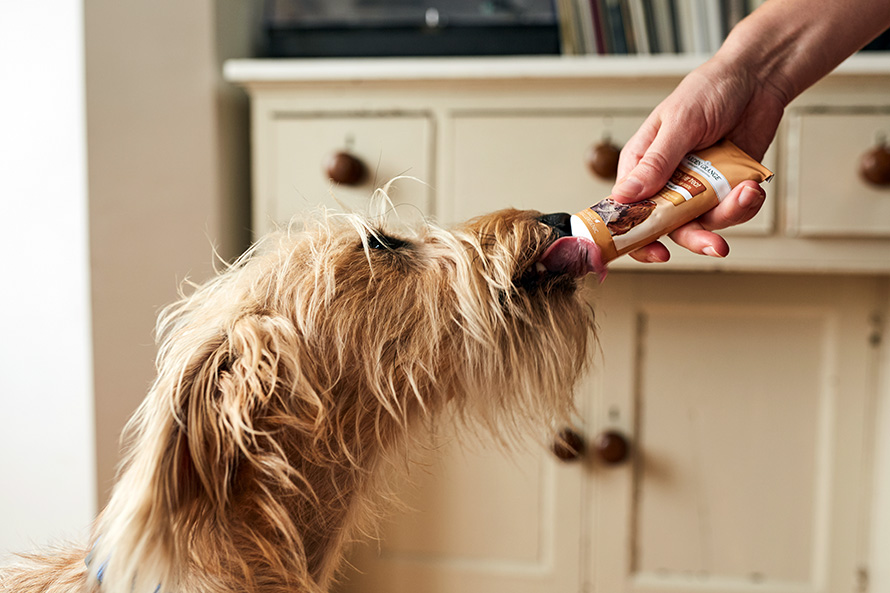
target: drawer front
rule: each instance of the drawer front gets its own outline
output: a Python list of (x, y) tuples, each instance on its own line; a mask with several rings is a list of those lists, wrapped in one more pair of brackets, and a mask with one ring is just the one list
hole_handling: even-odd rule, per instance
[(619, 116), (567, 114), (515, 115), (463, 116), (455, 118), (453, 125), (453, 208), (449, 215), (454, 222), (493, 210), (509, 207), (539, 210), (545, 212), (577, 212), (608, 195), (615, 180), (596, 177), (588, 170), (584, 159), (586, 151), (608, 134), (613, 142), (620, 147), (644, 120), (646, 113)]
[[(429, 185), (432, 168), (430, 161), (433, 128), (430, 119), (423, 115), (316, 116), (308, 117), (278, 115), (271, 125), (269, 144), (272, 153), (258, 165), (271, 167), (264, 173), (269, 181), (264, 195), (257, 195), (254, 227), (261, 231), (267, 230), (272, 224), (286, 222), (296, 214), (322, 205), (338, 210), (344, 207), (366, 210), (374, 190), (398, 175), (417, 177), (425, 183), (407, 179), (396, 181), (388, 194), (395, 205), (409, 205), (428, 215), (432, 209)], [(367, 173), (361, 183), (352, 186), (334, 183), (323, 170), (330, 155), (345, 150), (363, 163)]]
[[(453, 122), (452, 173), (453, 202), (443, 216), (446, 220), (457, 221), (499, 208), (512, 207), (550, 212), (577, 212), (609, 195), (614, 180), (599, 178), (590, 172), (585, 162), (585, 153), (607, 135), (619, 148), (639, 127), (649, 112), (618, 114), (555, 114), (466, 116), (456, 117)], [(757, 216), (746, 224), (731, 230), (728, 234), (766, 234), (773, 230), (773, 208), (770, 200)]]
[(797, 113), (790, 119), (789, 134), (789, 232), (801, 236), (844, 236), (849, 237), (890, 236), (890, 186), (879, 187), (866, 182), (860, 175), (860, 163), (863, 155), (876, 146), (877, 138), (890, 136), (890, 113), (834, 112), (830, 113)]

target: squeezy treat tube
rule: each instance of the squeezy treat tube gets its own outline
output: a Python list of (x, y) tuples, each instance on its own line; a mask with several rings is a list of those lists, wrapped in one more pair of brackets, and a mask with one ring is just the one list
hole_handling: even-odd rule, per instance
[(714, 207), (727, 196), (733, 187), (744, 180), (765, 181), (772, 177), (773, 173), (729, 141), (725, 140), (713, 146), (686, 156), (663, 189), (651, 198), (630, 204), (622, 204), (608, 197), (571, 217), (572, 236), (592, 239), (599, 247), (603, 265), (619, 256), (649, 243), (694, 219)]

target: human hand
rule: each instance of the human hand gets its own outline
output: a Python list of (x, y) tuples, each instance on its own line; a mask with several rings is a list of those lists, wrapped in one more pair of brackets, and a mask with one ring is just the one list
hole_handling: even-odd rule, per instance
[[(650, 115), (621, 151), (618, 169), (618, 181), (612, 191), (613, 198), (622, 203), (631, 203), (651, 196), (663, 187), (684, 156), (690, 152), (713, 145), (722, 138), (729, 139), (757, 160), (761, 160), (775, 134), (787, 100), (776, 86), (763, 83), (740, 62), (724, 60), (719, 54), (685, 77), (678, 86)], [(755, 182), (746, 182), (736, 187), (716, 208), (668, 235), (676, 243), (694, 252), (715, 257), (725, 257), (730, 250), (726, 241), (712, 231), (739, 224), (751, 219), (763, 204), (765, 193)], [(663, 244), (656, 242), (629, 254), (636, 259), (645, 262), (664, 262), (670, 257), (669, 251)]]
[[(723, 229), (746, 222), (755, 216), (762, 206), (766, 197), (764, 190), (756, 182), (748, 180), (740, 183), (715, 207), (694, 220), (669, 233), (668, 237), (677, 244), (695, 253), (715, 257), (726, 257), (731, 249), (725, 239), (713, 231)], [(667, 247), (658, 240), (629, 253), (632, 258), (644, 263), (662, 263), (669, 260), (670, 253)]]

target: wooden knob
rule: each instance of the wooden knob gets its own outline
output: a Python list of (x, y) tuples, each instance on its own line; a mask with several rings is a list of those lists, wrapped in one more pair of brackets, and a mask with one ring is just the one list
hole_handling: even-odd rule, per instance
[(620, 152), (620, 148), (616, 146), (609, 140), (603, 140), (589, 148), (585, 156), (585, 161), (588, 168), (594, 175), (603, 179), (610, 180), (615, 179), (617, 175), (618, 163)]
[(869, 183), (878, 186), (890, 186), (890, 148), (885, 143), (881, 142), (863, 154), (860, 160), (860, 174), (863, 179)]
[(323, 167), (324, 171), (328, 178), (337, 183), (351, 186), (360, 184), (366, 175), (366, 168), (363, 162), (355, 156), (343, 151), (338, 151), (331, 154), (326, 160)]
[(585, 443), (583, 437), (571, 428), (565, 428), (557, 434), (552, 445), (552, 451), (559, 460), (567, 462), (579, 460), (584, 454), (585, 448)]
[(599, 434), (594, 441), (593, 448), (596, 452), (600, 460), (605, 464), (612, 465), (620, 463), (627, 459), (630, 453), (630, 445), (624, 436), (616, 431), (609, 430)]

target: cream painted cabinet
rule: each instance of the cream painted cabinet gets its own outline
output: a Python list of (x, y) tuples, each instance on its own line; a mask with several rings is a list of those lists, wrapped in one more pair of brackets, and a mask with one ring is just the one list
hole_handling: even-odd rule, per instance
[[(404, 505), (381, 528), (379, 543), (357, 545), (341, 588), (344, 593), (574, 593), (817, 593), (890, 591), (890, 571), (881, 569), (890, 553), (890, 503), (871, 494), (890, 485), (890, 356), (882, 343), (890, 270), (890, 188), (867, 185), (858, 175), (859, 157), (890, 131), (890, 58), (855, 59), (794, 101), (765, 160), (777, 175), (767, 188), (768, 202), (755, 220), (731, 232), (731, 255), (721, 261), (675, 250), (668, 265), (647, 268), (626, 257), (615, 262), (605, 283), (588, 288), (598, 321), (600, 347), (590, 375), (577, 387), (578, 430), (590, 445), (608, 430), (622, 437), (632, 452), (623, 463), (607, 464), (590, 448), (578, 462), (559, 462), (541, 442), (510, 454), (458, 434), (444, 437), (442, 448), (422, 453), (399, 489)], [(448, 224), (506, 206), (575, 212), (607, 194), (612, 181), (591, 175), (583, 160), (588, 147), (608, 137), (619, 146), (698, 61), (694, 59), (544, 59), (236, 61), (227, 65), (227, 76), (247, 88), (252, 98), (254, 227), (258, 234), (316, 204), (362, 207), (374, 191), (374, 177), (356, 186), (335, 185), (322, 174), (322, 162), (331, 151), (346, 150), (361, 159), (379, 182), (404, 174), (422, 179), (394, 185), (393, 202)]]
[(890, 192), (887, 187), (875, 186), (863, 180), (859, 173), (861, 160), (866, 152), (877, 144), (890, 141), (890, 112), (886, 106), (867, 108), (803, 109), (793, 112), (789, 120), (788, 141), (796, 150), (790, 151), (789, 182), (790, 229), (801, 236), (816, 237), (890, 237)]
[(466, 443), (466, 436), (446, 439), (447, 445), (413, 468), (400, 492), (404, 509), (384, 525), (379, 543), (359, 545), (350, 561), (354, 566), (342, 588), (343, 592), (459, 592), (464, 593), (568, 591), (579, 591), (585, 562), (582, 542), (587, 532), (583, 517), (584, 474), (575, 466), (561, 464), (534, 443), (528, 443), (524, 451), (507, 455), (492, 443)]
[(509, 207), (555, 211), (577, 212), (608, 194), (613, 180), (596, 176), (585, 166), (584, 157), (590, 147), (607, 139), (611, 142), (623, 143), (642, 123), (646, 115), (642, 110), (636, 113), (613, 115), (612, 111), (576, 113), (564, 110), (553, 110), (530, 114), (511, 114), (501, 111), (456, 115), (451, 122), (453, 140), (450, 146), (452, 166), (448, 172), (453, 184), (453, 194), (465, 198), (447, 201), (446, 221), (460, 221), (498, 208)]
[(738, 275), (731, 277), (617, 273), (591, 293), (598, 315), (602, 351), (592, 376), (579, 387), (577, 397), (588, 442), (607, 430), (624, 436), (632, 451), (625, 463), (606, 464), (591, 450), (580, 462), (562, 463), (540, 449), (513, 456), (498, 453), (494, 446), (481, 452), (453, 445), (419, 471), (405, 491), (410, 509), (385, 526), (380, 544), (360, 548), (345, 591), (406, 592), (624, 591), (637, 593), (718, 592), (808, 593), (859, 590), (867, 563), (869, 451), (876, 371), (876, 313), (882, 308), (883, 282), (872, 278)]
[[(431, 211), (431, 197), (433, 122), (423, 113), (362, 113), (331, 111), (320, 114), (282, 109), (266, 122), (264, 141), (253, 145), (263, 164), (260, 175), (255, 181), (253, 208), (255, 228), (266, 230), (289, 221), (293, 216), (322, 207), (338, 210), (366, 208), (370, 197), (378, 187), (399, 176), (412, 176), (424, 182), (404, 182), (395, 186), (389, 194), (394, 203), (426, 213)], [(355, 183), (339, 184), (331, 180), (326, 173), (330, 159), (338, 153), (346, 154), (360, 163), (363, 170)]]
[[(511, 207), (556, 211), (577, 212), (608, 195), (614, 180), (593, 174), (584, 160), (591, 148), (604, 142), (620, 146), (639, 128), (648, 114), (647, 110), (612, 109), (584, 111), (549, 109), (531, 113), (512, 114), (503, 110), (454, 114), (448, 129), (452, 135), (448, 146), (450, 166), (446, 173), (452, 183), (451, 193), (462, 198), (445, 202), (441, 210), (446, 221), (460, 221), (498, 208)], [(731, 232), (748, 234), (765, 234), (772, 231), (774, 206), (768, 203), (749, 223)], [(774, 168), (774, 155), (771, 151), (765, 161)]]
[(639, 592), (720, 591), (784, 592), (857, 591), (866, 565), (865, 546), (868, 534), (869, 451), (876, 371), (876, 315), (882, 308), (883, 281), (870, 278), (795, 276), (618, 275), (607, 280), (595, 298), (600, 317), (603, 359), (593, 396), (591, 422), (595, 432), (613, 426), (627, 434), (635, 449), (631, 462), (618, 468), (590, 467), (589, 532), (592, 538), (588, 580), (594, 590)]

